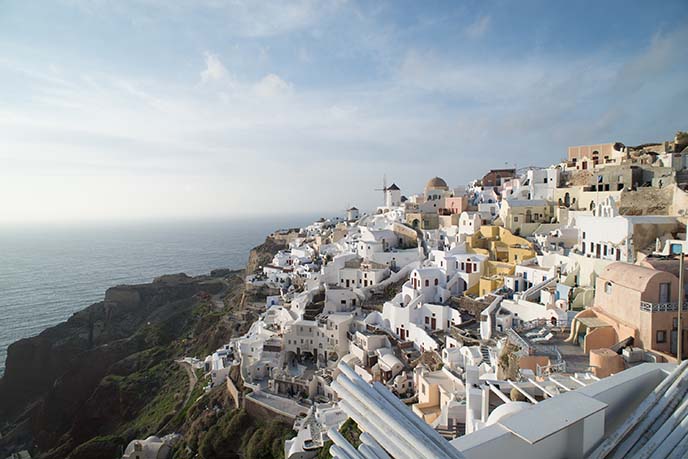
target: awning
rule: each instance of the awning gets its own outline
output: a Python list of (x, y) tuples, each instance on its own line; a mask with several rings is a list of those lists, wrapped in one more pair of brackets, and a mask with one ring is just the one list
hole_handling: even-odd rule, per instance
[(612, 326), (607, 322), (599, 318), (595, 317), (583, 317), (577, 319), (580, 323), (584, 325), (590, 329), (606, 327)]

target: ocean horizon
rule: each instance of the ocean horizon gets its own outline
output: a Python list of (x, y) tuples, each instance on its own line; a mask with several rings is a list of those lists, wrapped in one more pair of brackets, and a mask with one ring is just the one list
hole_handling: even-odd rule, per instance
[(318, 216), (291, 216), (250, 217), (220, 220), (182, 220), (131, 222), (96, 222), (85, 224), (66, 224), (12, 225), (0, 227), (0, 375), (4, 374), (8, 345), (20, 339), (36, 335), (48, 328), (66, 320), (74, 313), (104, 298), (105, 291), (114, 285), (146, 283), (163, 274), (184, 272), (189, 275), (201, 275), (219, 268), (244, 269), (250, 249), (263, 242), (267, 235), (279, 228), (305, 226)]

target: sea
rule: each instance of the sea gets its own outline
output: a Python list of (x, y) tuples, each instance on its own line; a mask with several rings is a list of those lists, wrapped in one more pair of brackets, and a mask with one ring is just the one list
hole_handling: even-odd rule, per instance
[(251, 218), (205, 221), (172, 221), (66, 224), (31, 226), (18, 225), (6, 226), (0, 225), (0, 376), (4, 373), (7, 348), (14, 341), (39, 334), (43, 330), (66, 320), (75, 312), (103, 299), (107, 288), (117, 285), (149, 282), (163, 274), (184, 272), (190, 275), (205, 274), (216, 268), (240, 269), (245, 266), (250, 249), (263, 242), (267, 235), (279, 228), (302, 227), (315, 220), (315, 216), (283, 216), (281, 217)]

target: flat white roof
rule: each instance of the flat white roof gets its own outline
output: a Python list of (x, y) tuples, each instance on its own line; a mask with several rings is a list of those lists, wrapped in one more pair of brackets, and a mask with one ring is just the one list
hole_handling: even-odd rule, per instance
[(511, 416), (497, 422), (516, 436), (531, 444), (534, 444), (558, 432), (583, 419), (605, 409), (607, 404), (577, 392), (573, 391), (561, 394), (554, 398), (538, 402), (536, 411), (530, 411), (533, 415), (537, 414), (538, 420), (534, 422), (533, 416)]

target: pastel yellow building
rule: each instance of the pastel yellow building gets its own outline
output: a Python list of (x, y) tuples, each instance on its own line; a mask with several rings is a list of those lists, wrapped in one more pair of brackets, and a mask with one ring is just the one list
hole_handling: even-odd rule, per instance
[(514, 273), (516, 265), (526, 260), (537, 256), (531, 243), (524, 238), (515, 235), (505, 228), (499, 226), (490, 225), (482, 227), (474, 234), (466, 237), (467, 250), (472, 253), (476, 253), (488, 256), (488, 260), (485, 264), (485, 271), (481, 277), (477, 293), (481, 296), (488, 294), (497, 289), (503, 284), (503, 277)]

